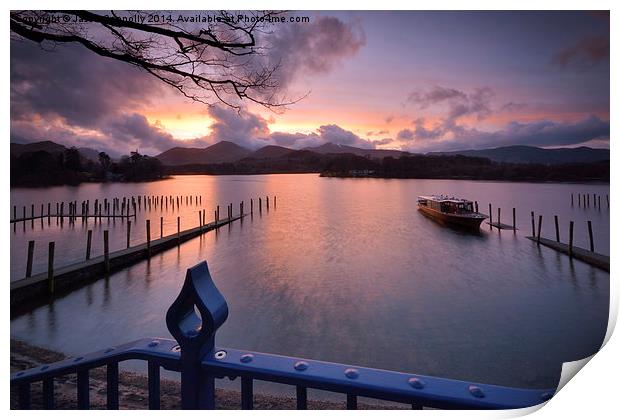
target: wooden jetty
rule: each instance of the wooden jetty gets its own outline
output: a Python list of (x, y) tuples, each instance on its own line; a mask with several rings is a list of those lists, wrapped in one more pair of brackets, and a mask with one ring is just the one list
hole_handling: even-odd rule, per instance
[(493, 222), (493, 216), (492, 205), (493, 204), (489, 203), (489, 215), (486, 216), (490, 219), (485, 223), (492, 228), (494, 227), (500, 230), (512, 230), (516, 233), (517, 228), (516, 225), (516, 208), (512, 208), (512, 217), (513, 225), (509, 225), (507, 224), (501, 223), (501, 208), (497, 208), (497, 220)]
[(610, 271), (610, 257), (588, 250), (556, 241), (541, 237), (527, 236), (527, 238), (542, 245), (546, 246), (568, 256), (587, 263), (608, 272)]
[(218, 219), (213, 222), (156, 239), (137, 245), (95, 257), (59, 268), (52, 268), (51, 275), (49, 271), (11, 282), (11, 312), (16, 306), (49, 297), (52, 293), (67, 292), (91, 281), (101, 278), (128, 266), (168, 249), (172, 248), (201, 234), (231, 223), (242, 218), (244, 213), (224, 219)]

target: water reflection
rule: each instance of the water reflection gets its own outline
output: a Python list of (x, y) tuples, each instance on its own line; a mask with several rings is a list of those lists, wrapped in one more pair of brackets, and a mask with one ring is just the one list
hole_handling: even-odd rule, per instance
[[(142, 211), (132, 223), (132, 244), (145, 238), (144, 220), (164, 218), (164, 233), (176, 232), (176, 216), (181, 216), (182, 229), (197, 226), (196, 212), (205, 208), (208, 222), (219, 203), (224, 217), (227, 205), (254, 198), (254, 214), (242, 221), (213, 231), (60, 298), (52, 304), (11, 320), (11, 336), (74, 355), (147, 336), (169, 336), (165, 327), (165, 310), (177, 295), (188, 267), (207, 259), (215, 281), (229, 303), (230, 317), (217, 336), (220, 345), (312, 358), (516, 386), (552, 387), (559, 377), (562, 362), (587, 357), (601, 345), (608, 317), (609, 275), (528, 240), (531, 210), (551, 221), (556, 213), (565, 227), (570, 219), (581, 227), (575, 239), (581, 247), (588, 242), (583, 231), (587, 220), (592, 220), (600, 252), (609, 249), (609, 211), (570, 205), (570, 192), (587, 189), (604, 195), (609, 186), (589, 186), (422, 180), (327, 179), (308, 174), (237, 177), (181, 177), (156, 183), (127, 185), (87, 185), (70, 190), (61, 188), (36, 192), (15, 189), (11, 195), (15, 206), (28, 205), (36, 193), (52, 201), (134, 195), (165, 195), (174, 190), (180, 195), (202, 195), (202, 204), (172, 206)], [(491, 200), (494, 208), (517, 209), (518, 232), (490, 230), (485, 224), (477, 236), (445, 228), (416, 211), (416, 195), (444, 193), (479, 201), (481, 209)], [(11, 278), (23, 276), (27, 240), (37, 238), (36, 258), (45, 260), (45, 241), (76, 245), (77, 250), (58, 245), (59, 258), (69, 261), (83, 258), (86, 229), (93, 229), (93, 256), (101, 252), (101, 232), (110, 228), (111, 250), (125, 247), (126, 223), (122, 220), (103, 220), (96, 223), (45, 227), (12, 234)], [(257, 197), (278, 196), (277, 204), (262, 202), (260, 211)], [(543, 235), (554, 237), (553, 223), (543, 223)]]

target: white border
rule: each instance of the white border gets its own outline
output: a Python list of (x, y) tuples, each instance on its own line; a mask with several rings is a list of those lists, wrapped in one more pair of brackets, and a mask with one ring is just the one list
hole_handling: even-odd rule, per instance
[[(579, 374), (577, 379), (571, 381), (540, 411), (530, 409), (498, 412), (400, 411), (396, 412), (382, 411), (380, 415), (401, 418), (439, 416), (443, 418), (481, 417), (514, 417), (533, 412), (537, 419), (582, 419), (586, 417), (599, 418), (611, 417), (617, 411), (616, 404), (618, 382), (620, 345), (617, 336), (609, 339), (617, 318), (618, 306), (618, 286), (614, 278), (610, 278), (611, 290), (610, 321), (604, 349), (594, 357)], [(266, 0), (258, 2), (254, 1), (231, 0), (223, 2), (189, 1), (182, 2), (144, 1), (126, 1), (111, 0), (89, 2), (88, 9), (176, 9), (233, 9), (342, 10), (356, 9), (361, 10), (413, 9), (418, 10), (551, 10), (611, 10), (611, 39), (616, 40), (618, 22), (616, 2), (596, 0), (584, 1), (548, 1), (543, 3), (539, 0), (505, 1), (501, 2), (484, 0), (463, 2), (454, 0), (412, 3), (403, 1), (385, 0), (378, 2), (347, 2), (331, 0), (298, 1)], [(2, 108), (6, 139), (2, 147), (1, 181), (5, 192), (9, 190), (9, 141), (10, 135), (9, 112), (9, 67), (6, 61), (2, 68), (5, 95)], [(230, 412), (220, 411), (216, 413), (183, 413), (182, 416), (205, 416), (214, 415), (218, 418), (243, 417), (250, 415), (254, 418), (289, 418), (293, 415), (300, 418), (316, 417), (317, 412), (256, 412), (250, 413), (238, 411)], [(67, 1), (50, 2), (23, 0), (8, 2), (8, 9), (40, 9), (58, 8), (81, 9), (87, 7), (83, 2)], [(83, 413), (75, 412), (55, 412), (43, 414), (53, 418), (57, 416), (73, 418), (86, 415), (94, 417), (105, 416), (136, 417), (143, 414), (136, 412), (119, 412), (107, 414), (100, 412)], [(9, 349), (6, 344), (0, 348), (5, 364), (4, 379), (0, 392), (6, 411), (9, 406), (8, 365)], [(618, 51), (617, 42), (611, 42), (611, 92), (617, 92), (617, 69)], [(10, 263), (9, 255), (10, 239), (7, 228), (0, 250), (0, 266), (9, 267)], [(321, 413), (329, 418), (344, 417), (367, 418), (376, 416), (376, 412), (339, 412)], [(2, 41), (3, 57), (9, 57), (9, 33), (7, 11), (1, 24), (5, 35)], [(5, 338), (10, 335), (9, 319), (10, 298), (8, 291), (5, 295), (3, 333)], [(612, 205), (610, 216), (612, 232), (618, 232), (618, 213)], [(617, 121), (617, 111), (615, 96), (611, 95), (611, 120)], [(28, 418), (37, 413), (12, 412), (10, 416)], [(156, 418), (170, 417), (171, 413), (151, 413), (147, 414)], [(611, 235), (611, 246), (612, 256), (618, 242), (615, 235)], [(611, 179), (617, 178), (619, 168), (611, 166)], [(617, 189), (613, 183), (609, 188), (612, 199), (616, 197)], [(612, 162), (617, 162), (615, 149), (611, 148)], [(5, 201), (6, 211), (10, 208)]]

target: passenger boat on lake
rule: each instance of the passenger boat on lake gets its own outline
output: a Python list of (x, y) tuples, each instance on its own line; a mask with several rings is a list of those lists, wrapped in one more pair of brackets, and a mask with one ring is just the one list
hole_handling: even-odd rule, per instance
[(417, 200), (418, 204), (418, 209), (426, 215), (438, 221), (463, 228), (474, 229), (479, 229), (481, 222), (488, 217), (475, 211), (473, 201), (440, 195), (432, 195), (430, 196), (419, 196)]

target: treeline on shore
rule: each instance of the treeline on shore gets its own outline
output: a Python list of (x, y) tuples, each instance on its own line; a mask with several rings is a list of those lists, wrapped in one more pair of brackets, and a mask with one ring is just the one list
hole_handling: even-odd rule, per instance
[(425, 156), (421, 155), (403, 156), (399, 158), (386, 157), (381, 160), (372, 161), (363, 157), (348, 155), (332, 159), (321, 172), (321, 176), (344, 177), (414, 178), (425, 179), (458, 179), (524, 181), (558, 181), (562, 182), (581, 181), (610, 181), (610, 161), (605, 161), (587, 163), (543, 164), (495, 162), (487, 158), (461, 156), (463, 155), (439, 156)]
[(581, 182), (586, 181), (610, 181), (610, 161), (586, 163), (547, 164), (501, 163), (486, 158), (457, 155), (407, 155), (400, 157), (386, 157), (378, 159), (350, 154), (323, 154), (305, 150), (293, 151), (283, 156), (264, 158), (244, 158), (234, 162), (175, 166), (165, 166), (157, 159), (134, 152), (114, 162), (106, 153), (99, 153), (97, 161), (85, 158), (74, 148), (68, 148), (62, 153), (51, 153), (43, 150), (11, 157), (11, 185), (33, 187), (59, 185), (74, 185), (84, 182), (99, 182), (114, 181), (125, 182), (148, 181), (162, 179), (170, 175), (191, 174), (225, 175), (230, 174), (316, 173), (322, 176), (333, 177), (415, 178), (424, 179), (462, 179), (481, 180)]
[(11, 186), (18, 187), (39, 187), (59, 185), (75, 185), (85, 182), (104, 182), (108, 181), (127, 182), (147, 181), (161, 179), (165, 176), (164, 166), (157, 159), (134, 152), (127, 156), (122, 157), (119, 161), (114, 161), (104, 152), (99, 153), (97, 161), (83, 157), (76, 148), (68, 148), (61, 152), (57, 153), (41, 150), (21, 154), (17, 156), (11, 155)]
[(166, 174), (209, 174), (213, 175), (236, 174), (299, 173), (318, 173), (322, 176), (331, 177), (417, 178), (422, 179), (461, 179), (484, 180), (529, 181), (558, 181), (562, 182), (579, 181), (609, 181), (610, 175), (609, 161), (604, 161), (589, 163), (574, 163), (549, 165), (535, 164), (499, 163), (486, 158), (469, 157), (458, 155), (432, 156), (416, 155), (375, 159), (349, 154), (319, 154), (307, 151), (298, 151), (277, 159), (242, 159), (236, 162), (230, 163), (166, 167)]

